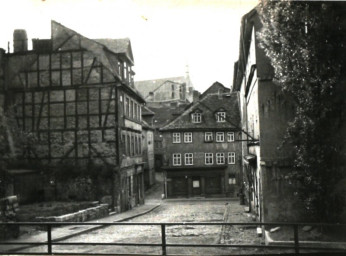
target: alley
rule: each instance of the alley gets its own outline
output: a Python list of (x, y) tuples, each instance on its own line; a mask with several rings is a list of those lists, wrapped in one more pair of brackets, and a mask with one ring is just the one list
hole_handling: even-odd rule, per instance
[[(160, 206), (148, 213), (131, 219), (126, 222), (135, 223), (174, 223), (224, 222), (225, 218), (234, 222), (245, 222), (250, 221), (249, 216), (244, 211), (243, 206), (239, 205), (238, 201), (224, 198), (214, 199), (179, 199), (161, 200), (162, 184), (162, 177), (160, 173), (156, 175), (157, 182), (146, 194), (146, 204), (160, 204)], [(231, 242), (237, 244), (261, 244), (261, 239), (257, 237), (254, 229), (246, 230), (240, 233), (239, 229), (226, 228), (219, 225), (193, 225), (185, 224), (184, 226), (178, 225), (170, 225), (166, 227), (166, 243), (171, 244), (175, 243), (179, 244), (228, 244)], [(109, 226), (69, 238), (59, 242), (68, 243), (124, 243), (161, 244), (161, 225), (129, 225), (117, 225), (115, 226)], [(112, 246), (98, 245), (94, 246), (78, 245), (57, 245), (52, 248), (54, 253), (105, 253), (128, 254), (161, 254), (162, 250), (160, 246)], [(187, 247), (171, 247), (167, 246), (167, 254), (225, 254), (245, 252), (249, 253), (249, 250), (244, 251), (236, 248), (209, 248)], [(45, 245), (28, 249), (22, 252), (29, 253), (46, 252), (47, 248)], [(250, 252), (258, 252), (255, 248)], [(54, 238), (54, 230), (51, 238)], [(71, 230), (72, 233), (78, 230)], [(229, 215), (225, 217), (225, 212)], [(79, 228), (74, 226), (72, 229)], [(236, 241), (231, 238), (235, 237)]]
[[(183, 202), (177, 202), (165, 203), (150, 213), (133, 219), (130, 222), (222, 222), (225, 209), (225, 201), (216, 201), (194, 202), (185, 201)], [(160, 226), (123, 226), (111, 226), (65, 240), (64, 243), (80, 242), (95, 243), (99, 242), (112, 243), (146, 243), (150, 244), (155, 243), (161, 243), (161, 233)], [(166, 233), (167, 243), (182, 243), (217, 244), (220, 239), (221, 226), (195, 226), (188, 225), (184, 226), (170, 226), (166, 228)], [(161, 254), (161, 247), (118, 246), (84, 246), (53, 246), (53, 251), (57, 253), (116, 253), (120, 254), (133, 253)], [(167, 248), (168, 254), (177, 252), (190, 254), (199, 252), (196, 248)], [(36, 247), (26, 250), (26, 252), (46, 252), (46, 247)]]

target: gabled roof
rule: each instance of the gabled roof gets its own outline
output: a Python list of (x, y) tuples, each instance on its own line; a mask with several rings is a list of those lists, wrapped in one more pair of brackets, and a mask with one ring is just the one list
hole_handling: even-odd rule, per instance
[[(69, 28), (68, 28), (57, 22), (52, 20), (51, 25), (52, 35), (52, 39), (53, 51), (58, 50), (66, 47), (67, 50), (72, 48), (74, 49), (79, 47), (87, 50), (94, 54), (97, 58), (112, 75), (118, 78), (120, 82), (121, 80), (120, 76), (117, 71), (118, 67), (118, 61), (119, 57), (116, 55), (120, 53), (114, 52), (105, 45), (92, 39), (83, 36)], [(132, 54), (130, 40), (128, 39), (120, 39), (119, 44), (119, 48), (116, 47), (118, 52), (123, 51), (126, 47), (127, 51), (126, 54)], [(121, 86), (135, 97), (142, 103), (146, 102), (141, 95), (136, 89), (122, 83)], [(117, 41), (115, 38), (115, 41), (108, 41), (113, 42)]]
[(253, 29), (255, 33), (262, 28), (262, 24), (256, 8), (254, 8), (249, 12), (242, 17), (241, 22), (240, 33), (239, 52), (239, 56), (238, 60), (234, 66), (235, 67), (233, 81), (233, 91), (239, 91), (242, 85), (242, 81), (244, 74), (246, 71), (247, 62), (249, 61), (249, 53), (252, 40), (254, 40), (255, 46), (255, 52), (257, 75), (258, 78), (264, 80), (269, 80), (273, 79), (274, 75), (274, 70), (269, 59), (266, 55), (264, 51), (259, 45), (258, 40), (255, 35), (252, 39)]
[(230, 89), (225, 87), (224, 85), (216, 81), (204, 92), (199, 96), (200, 99), (204, 98), (206, 95), (214, 93), (214, 94), (219, 93), (230, 93)]
[[(105, 46), (74, 31), (53, 20), (51, 21), (52, 39), (52, 43), (53, 51), (55, 51), (65, 47), (68, 49), (80, 47), (85, 49), (93, 53), (104, 66), (107, 69), (116, 77), (120, 79), (119, 75), (117, 71), (116, 63), (113, 63), (112, 59), (117, 57), (113, 54), (105, 50)], [(73, 44), (68, 44), (69, 42), (73, 42)]]
[[(197, 102), (191, 105), (181, 114), (175, 119), (166, 125), (161, 129), (163, 131), (187, 129), (219, 129), (217, 128), (226, 129), (240, 129), (241, 126), (240, 121), (240, 115), (239, 100), (238, 93), (234, 93), (218, 94), (207, 94), (201, 99)], [(226, 112), (226, 122), (221, 123), (216, 122), (215, 116), (216, 112), (221, 109), (224, 109)], [(198, 109), (198, 110), (202, 111), (202, 123), (192, 123), (191, 118), (191, 114)]]
[(134, 60), (132, 50), (131, 43), (129, 38), (125, 38), (123, 39), (92, 39), (95, 41), (104, 45), (105, 46), (111, 51), (117, 54), (123, 54), (130, 60), (132, 64), (134, 64)]
[(165, 105), (161, 105), (160, 107), (150, 107), (150, 110), (155, 113), (154, 120), (154, 127), (157, 128), (161, 128), (175, 118), (175, 116), (181, 114), (186, 108), (188, 104), (180, 104), (180, 105), (173, 107)]

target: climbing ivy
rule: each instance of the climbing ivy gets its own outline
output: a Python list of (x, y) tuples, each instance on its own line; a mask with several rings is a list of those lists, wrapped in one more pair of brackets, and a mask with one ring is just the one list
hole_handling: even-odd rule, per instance
[(295, 102), (295, 117), (289, 124), (284, 142), (292, 145), (295, 152), (293, 171), (289, 174), (290, 179), (297, 181), (297, 189), (296, 193), (303, 202), (308, 213), (318, 221), (337, 221), (345, 203), (344, 195), (338, 190), (345, 181), (345, 166), (343, 152), (343, 142), (345, 135), (343, 119), (345, 119), (345, 56), (345, 32), (346, 28), (344, 15), (345, 9), (345, 4), (341, 2), (325, 2), (291, 1), (262, 1), (257, 8), (263, 27), (257, 35), (261, 46), (271, 61), (275, 71), (275, 81), (280, 85), (283, 92), (291, 95)]

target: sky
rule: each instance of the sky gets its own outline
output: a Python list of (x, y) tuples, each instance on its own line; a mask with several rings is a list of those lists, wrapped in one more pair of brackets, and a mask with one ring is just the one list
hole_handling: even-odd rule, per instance
[(0, 48), (7, 50), (10, 41), (10, 52), (13, 52), (13, 29), (26, 29), (29, 40), (29, 49), (31, 49), (31, 38), (50, 39), (50, 21), (54, 20), (90, 39), (103, 38), (130, 38), (135, 62), (134, 71), (136, 72), (135, 81), (184, 76), (189, 72), (190, 78), (194, 87), (201, 92), (217, 81), (229, 88), (232, 84), (233, 68), (234, 62), (238, 59), (240, 23), (241, 17), (257, 5), (258, 0), (9, 0), (1, 3), (2, 14), (0, 16)]

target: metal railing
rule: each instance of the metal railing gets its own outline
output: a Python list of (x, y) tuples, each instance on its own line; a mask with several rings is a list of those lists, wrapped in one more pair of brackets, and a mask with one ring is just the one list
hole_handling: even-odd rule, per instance
[[(114, 222), (110, 223), (84, 222), (21, 222), (7, 223), (1, 222), (0, 227), (6, 225), (9, 229), (12, 226), (41, 226), (45, 227), (47, 236), (46, 241), (36, 242), (16, 242), (9, 240), (0, 241), (0, 254), (31, 254), (35, 255), (46, 254), (66, 254), (53, 251), (53, 246), (83, 245), (94, 246), (128, 246), (161, 247), (161, 255), (167, 255), (167, 247), (196, 247), (205, 248), (209, 247), (218, 248), (251, 248), (274, 249), (293, 249), (295, 254), (299, 254), (303, 250), (309, 250), (335, 252), (342, 252), (346, 253), (346, 241), (340, 243), (342, 247), (324, 247), (320, 244), (317, 246), (311, 246), (303, 245), (299, 237), (299, 227), (306, 226), (314, 226), (336, 228), (342, 230), (346, 230), (346, 224), (312, 223), (283, 223), (279, 222), (275, 223), (272, 222), (268, 223), (233, 223), (211, 222), (200, 222), (196, 223), (192, 222), (170, 223), (158, 223)], [(261, 227), (267, 230), (271, 227), (291, 227), (294, 239), (283, 245), (241, 244), (213, 244), (167, 243), (167, 236), (166, 226), (194, 226), (250, 226)], [(86, 243), (80, 242), (60, 242), (72, 237), (80, 235), (80, 233), (75, 235), (72, 234), (67, 237), (52, 239), (53, 228), (64, 226), (73, 226), (93, 226), (92, 230), (99, 229), (111, 226), (159, 226), (161, 229), (161, 243), (108, 243), (90, 242)], [(47, 252), (22, 252), (23, 250), (37, 246), (47, 246)], [(1, 245), (13, 246), (5, 252)], [(83, 253), (83, 255), (91, 255), (96, 253)], [(92, 229), (86, 229), (84, 233), (90, 232)], [(67, 253), (70, 254), (77, 254), (75, 253)], [(114, 253), (108, 253), (110, 254), (114, 255)]]

